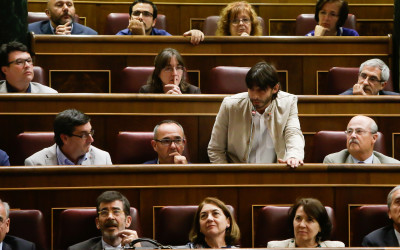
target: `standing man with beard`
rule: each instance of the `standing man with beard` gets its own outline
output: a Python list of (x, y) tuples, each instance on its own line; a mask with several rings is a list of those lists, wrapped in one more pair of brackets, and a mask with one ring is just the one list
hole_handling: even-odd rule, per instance
[(208, 155), (211, 163), (284, 163), (293, 168), (303, 164), (304, 152), (304, 138), (301, 131), (298, 117), (297, 102), (297, 96), (279, 90), (280, 87), (276, 70), (266, 62), (260, 62), (253, 66), (246, 75), (246, 84), (249, 91), (224, 98), (212, 130), (211, 139), (208, 146)]
[[(129, 246), (132, 241), (138, 238), (137, 232), (133, 230), (129, 229), (133, 218), (130, 215), (130, 204), (127, 198), (117, 191), (106, 191), (97, 198), (97, 204), (96, 209), (98, 214), (95, 220), (96, 226), (101, 232), (102, 236), (92, 238), (88, 240), (69, 247), (68, 250), (101, 250), (107, 248), (119, 248)], [(137, 243), (133, 247), (140, 247), (141, 243)]]
[(34, 32), (36, 34), (45, 34), (68, 35), (97, 35), (97, 32), (90, 28), (75, 22), (74, 21), (75, 13), (75, 9), (73, 0), (48, 0), (47, 4), (47, 8), (45, 12), (49, 19), (50, 20), (40, 21), (29, 24), (28, 29), (30, 32)]
[(380, 153), (373, 150), (376, 141), (378, 136), (378, 127), (374, 120), (369, 117), (360, 115), (352, 118), (349, 123), (345, 132), (347, 136), (347, 148), (339, 152), (327, 155), (324, 159), (323, 163), (367, 163), (371, 164), (388, 163), (400, 163), (400, 161), (384, 155)]

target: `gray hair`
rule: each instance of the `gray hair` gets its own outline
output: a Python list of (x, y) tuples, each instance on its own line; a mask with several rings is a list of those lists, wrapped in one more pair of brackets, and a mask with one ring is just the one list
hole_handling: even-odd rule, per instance
[(381, 76), (380, 76), (382, 81), (387, 82), (389, 78), (390, 74), (390, 71), (388, 66), (381, 60), (377, 58), (376, 58), (365, 61), (361, 64), (359, 70), (359, 74), (361, 74), (362, 69), (366, 66), (375, 67), (380, 69), (381, 71)]
[(154, 137), (153, 137), (155, 141), (157, 139), (157, 135), (159, 126), (161, 126), (163, 124), (170, 124), (172, 123), (177, 125), (182, 129), (183, 135), (183, 140), (185, 137), (184, 130), (182, 126), (177, 121), (171, 120), (164, 120), (162, 121), (156, 125), (153, 131)]
[(375, 121), (371, 118), (371, 127), (370, 125), (371, 132), (372, 134), (376, 134), (378, 131), (378, 127)]
[(8, 203), (3, 201), (0, 199), (0, 203), (4, 206), (6, 213), (6, 218), (4, 219), (8, 219), (9, 217), (10, 211), (10, 207)]
[(393, 193), (400, 189), (400, 185), (399, 185), (395, 187), (389, 192), (389, 193), (387, 197), (387, 203), (389, 210), (392, 202), (392, 197)]

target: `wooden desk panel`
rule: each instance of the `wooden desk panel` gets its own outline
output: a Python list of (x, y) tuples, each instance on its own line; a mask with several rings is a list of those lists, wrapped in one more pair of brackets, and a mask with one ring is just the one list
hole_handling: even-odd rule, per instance
[(400, 165), (337, 165), (307, 164), (297, 169), (290, 169), (281, 164), (251, 165), (232, 164), (228, 165), (202, 165), (194, 164), (185, 166), (164, 165), (83, 166), (9, 167), (1, 167), (0, 197), (11, 204), (12, 208), (31, 209), (40, 209), (44, 214), (50, 232), (51, 212), (53, 208), (84, 207), (94, 207), (96, 197), (105, 190), (118, 190), (126, 195), (133, 206), (139, 209), (140, 219), (145, 237), (152, 237), (153, 228), (153, 207), (169, 205), (195, 205), (208, 196), (217, 197), (234, 206), (242, 235), (242, 247), (252, 247), (252, 205), (292, 204), (297, 197), (314, 197), (320, 199), (324, 205), (333, 207), (336, 217), (337, 232), (336, 239), (348, 243), (347, 204), (381, 204), (385, 202), (386, 195), (393, 186), (397, 185), (400, 177)]
[(207, 37), (203, 43), (197, 46), (193, 46), (188, 42), (190, 38), (174, 37), (156, 37), (104, 36), (62, 36), (36, 35), (33, 40), (33, 50), (36, 54), (36, 65), (43, 67), (46, 71), (53, 70), (70, 70), (72, 74), (78, 70), (87, 72), (89, 79), (99, 77), (98, 72), (89, 72), (95, 70), (106, 70), (111, 72), (111, 92), (115, 92), (118, 83), (121, 82), (120, 73), (125, 66), (149, 66), (153, 65), (154, 58), (162, 48), (172, 47), (178, 50), (184, 58), (189, 70), (196, 70), (200, 72), (200, 88), (207, 89), (205, 85), (213, 83), (208, 75), (211, 68), (218, 66), (243, 66), (250, 67), (259, 61), (264, 60), (275, 65), (278, 70), (287, 71), (288, 86), (282, 85), (282, 89), (295, 94), (317, 94), (317, 82), (322, 89), (325, 83), (318, 82), (317, 71), (327, 71), (333, 66), (356, 67), (366, 60), (375, 57), (383, 59), (391, 66), (391, 37), (251, 37)]
[[(4, 150), (10, 155), (11, 163), (15, 165), (23, 164), (23, 159), (19, 159), (15, 139), (18, 134), (25, 131), (51, 131), (54, 118), (57, 113), (69, 108), (75, 108), (81, 110), (91, 116), (96, 133), (94, 145), (113, 154), (116, 136), (119, 131), (151, 131), (158, 122), (165, 119), (174, 119), (181, 123), (184, 127), (192, 162), (208, 163), (207, 148), (216, 114), (225, 95), (185, 95), (181, 96), (126, 94), (44, 94), (29, 95), (13, 94), (0, 94), (0, 122), (3, 128), (0, 133), (0, 148)], [(400, 160), (400, 152), (399, 148), (400, 132), (397, 124), (400, 124), (400, 117), (398, 109), (400, 97), (396, 96), (379, 96), (373, 97), (351, 96), (299, 96), (298, 107), (301, 127), (306, 139), (305, 162), (311, 162), (313, 150), (313, 135), (320, 130), (329, 130), (344, 131), (348, 122), (352, 116), (359, 114), (368, 115), (375, 119), (381, 132), (385, 135), (387, 154)]]

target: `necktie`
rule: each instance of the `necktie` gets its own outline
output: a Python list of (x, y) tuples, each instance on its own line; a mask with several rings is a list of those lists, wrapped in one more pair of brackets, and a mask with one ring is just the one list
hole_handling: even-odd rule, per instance
[(358, 164), (364, 164), (366, 162), (362, 161), (359, 161)]

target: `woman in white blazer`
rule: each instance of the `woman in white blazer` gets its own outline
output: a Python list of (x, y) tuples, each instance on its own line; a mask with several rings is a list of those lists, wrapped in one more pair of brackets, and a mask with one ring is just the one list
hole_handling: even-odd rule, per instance
[(329, 238), (332, 228), (332, 224), (327, 213), (325, 208), (319, 200), (312, 198), (302, 198), (297, 200), (295, 204), (290, 208), (289, 215), (290, 224), (293, 224), (291, 231), (294, 238), (281, 241), (269, 241), (267, 248), (289, 248), (300, 247), (304, 248), (321, 247), (345, 247), (344, 243), (339, 241), (332, 241), (326, 240)]

